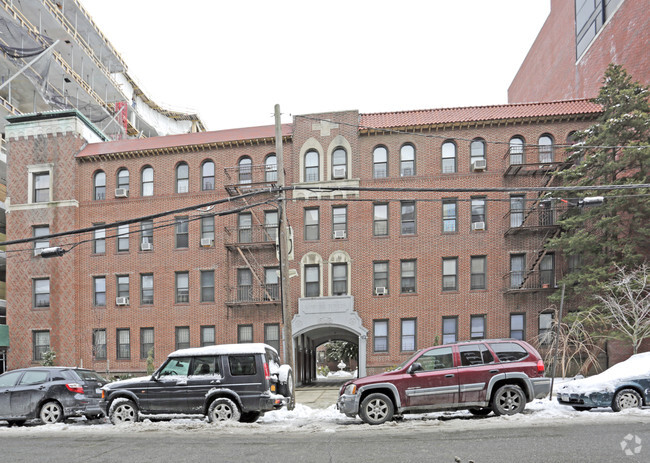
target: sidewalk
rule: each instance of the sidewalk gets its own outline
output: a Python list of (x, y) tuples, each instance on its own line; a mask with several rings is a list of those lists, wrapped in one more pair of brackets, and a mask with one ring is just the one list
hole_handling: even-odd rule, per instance
[(301, 404), (316, 409), (325, 409), (336, 404), (339, 394), (340, 388), (344, 381), (338, 381), (336, 382), (318, 382), (311, 385), (305, 385), (296, 387), (295, 395), (296, 399), (296, 403)]

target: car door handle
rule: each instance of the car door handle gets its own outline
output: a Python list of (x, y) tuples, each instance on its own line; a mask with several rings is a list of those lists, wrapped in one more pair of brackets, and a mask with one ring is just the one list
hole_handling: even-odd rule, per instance
[(187, 381), (179, 381), (175, 384), (178, 385), (187, 385)]
[(454, 377), (454, 374), (447, 374), (446, 373), (445, 378), (450, 378)]
[(498, 373), (500, 371), (495, 369), (493, 370), (489, 370), (489, 373), (494, 374)]
[(214, 384), (220, 384), (221, 382), (221, 380), (213, 380), (209, 383)]

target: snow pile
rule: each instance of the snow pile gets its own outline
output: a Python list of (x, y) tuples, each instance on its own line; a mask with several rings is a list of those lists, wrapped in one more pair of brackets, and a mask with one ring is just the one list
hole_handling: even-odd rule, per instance
[(358, 377), (357, 370), (351, 372), (340, 370), (333, 372), (328, 372), (327, 376), (317, 375), (317, 379), (349, 379)]
[(586, 378), (578, 379), (567, 382), (562, 389), (562, 393), (581, 393), (586, 394), (599, 391), (604, 392), (613, 392), (616, 388), (618, 383), (622, 380), (641, 377), (650, 377), (650, 352), (633, 355), (625, 361), (617, 364), (602, 373)]

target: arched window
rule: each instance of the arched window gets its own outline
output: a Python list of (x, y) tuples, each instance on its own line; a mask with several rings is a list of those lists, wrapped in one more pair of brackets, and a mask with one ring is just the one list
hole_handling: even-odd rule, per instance
[(278, 179), (278, 173), (277, 158), (275, 154), (269, 154), (265, 160), (265, 182), (276, 182)]
[(202, 164), (201, 169), (201, 187), (202, 191), (213, 190), (215, 189), (215, 165), (213, 161), (207, 160)]
[(388, 152), (386, 147), (382, 146), (377, 146), (373, 152), (373, 178), (386, 178), (388, 175), (388, 167), (387, 160)]
[(345, 149), (338, 147), (333, 151), (332, 156), (332, 179), (342, 179), (347, 178), (347, 153)]
[(482, 169), (485, 169), (485, 163), (486, 159), (485, 154), (485, 141), (482, 139), (476, 139), (471, 142), (470, 147), (470, 165), (472, 169), (477, 170), (477, 166), (483, 166)]
[(406, 144), (401, 147), (400, 152), (400, 176), (402, 177), (415, 176), (415, 149), (413, 145), (409, 144)]
[(510, 165), (518, 165), (524, 163), (524, 141), (520, 136), (516, 136), (510, 139), (509, 146)]
[(124, 189), (128, 191), (129, 189), (130, 177), (128, 169), (124, 168), (122, 168), (118, 170), (117, 175), (117, 188), (119, 188)]
[(106, 175), (104, 171), (98, 171), (94, 177), (94, 200), (104, 200), (106, 193)]
[(239, 184), (245, 184), (252, 183), (252, 162), (251, 158), (247, 157), (242, 157), (239, 162)]
[(305, 182), (315, 182), (319, 181), (319, 155), (317, 151), (313, 150), (309, 150), (305, 155), (305, 167), (304, 178)]
[(178, 164), (176, 168), (176, 189), (177, 193), (187, 193), (189, 190), (189, 168), (187, 164), (183, 162)]
[(553, 142), (553, 138), (548, 134), (544, 134), (538, 139), (538, 143), (539, 163), (548, 163), (553, 162), (554, 154)]
[(442, 155), (442, 173), (455, 173), (457, 170), (457, 148), (455, 143), (451, 141), (445, 141), (442, 145), (441, 149)]
[(147, 166), (142, 169), (141, 176), (141, 196), (153, 196), (154, 192), (154, 171), (152, 167)]

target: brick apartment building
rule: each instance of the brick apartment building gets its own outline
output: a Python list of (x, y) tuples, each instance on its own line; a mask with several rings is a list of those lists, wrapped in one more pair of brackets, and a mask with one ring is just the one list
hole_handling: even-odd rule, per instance
[(648, 0), (551, 0), (551, 10), (549, 15), (508, 90), (508, 102), (513, 103), (558, 100), (595, 97), (600, 89), (605, 70), (610, 63), (622, 65), (634, 80), (646, 85), (650, 84), (650, 15)]
[[(285, 184), (296, 188), (288, 193), (287, 218), (294, 238), (289, 252), (291, 324), (298, 381), (314, 378), (316, 347), (330, 340), (347, 340), (360, 345), (359, 371), (362, 376), (396, 365), (417, 349), (440, 342), (486, 337), (519, 337), (536, 343), (550, 324), (547, 298), (568, 265), (561, 256), (544, 252), (543, 243), (558, 230), (555, 221), (563, 206), (515, 189), (550, 185), (552, 172), (561, 167), (566, 154), (561, 147), (573, 131), (587, 126), (599, 115), (600, 107), (583, 100), (557, 102), (368, 114), (349, 111), (296, 117), (283, 127)], [(153, 350), (156, 365), (177, 348), (229, 342), (267, 342), (282, 350), (281, 333), (282, 312), (278, 281), (276, 194), (259, 190), (278, 185), (273, 126), (106, 142), (87, 120), (74, 111), (12, 117), (7, 128), (9, 191), (8, 235), (13, 239), (37, 237), (37, 241), (11, 247), (8, 257), (8, 321), (11, 337), (8, 359), (10, 369), (37, 364), (49, 348), (57, 352), (57, 364), (74, 364), (114, 373), (144, 371), (149, 350)], [(60, 246), (67, 251), (63, 256), (45, 259), (38, 252), (47, 246)], [(462, 192), (461, 188), (510, 188), (507, 192)], [(91, 231), (69, 236), (39, 237), (90, 227)], [(225, 199), (211, 208), (198, 206)], [(256, 192), (241, 200), (239, 194)]]

